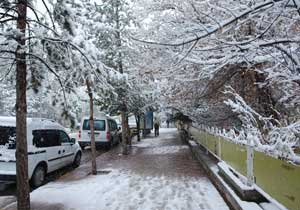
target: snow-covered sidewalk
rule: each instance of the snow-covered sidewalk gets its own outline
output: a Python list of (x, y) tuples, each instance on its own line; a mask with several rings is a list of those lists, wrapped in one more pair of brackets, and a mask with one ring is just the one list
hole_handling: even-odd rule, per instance
[[(192, 156), (188, 147), (180, 142), (174, 129), (163, 129), (159, 138), (152, 137), (133, 144), (131, 154), (125, 157), (119, 154), (119, 147), (98, 157), (97, 162), (98, 168), (103, 172), (95, 176), (89, 175), (90, 164), (86, 164), (57, 181), (48, 184), (36, 190), (31, 193), (32, 209), (71, 210), (133, 210), (137, 209), (144, 210), (192, 210), (196, 209), (211, 210), (227, 210), (229, 209), (217, 191)], [(15, 204), (13, 204), (5, 209), (15, 209)]]

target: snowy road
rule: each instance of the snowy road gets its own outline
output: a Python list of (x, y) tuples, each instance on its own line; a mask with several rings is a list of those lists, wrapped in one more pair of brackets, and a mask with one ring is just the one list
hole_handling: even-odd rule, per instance
[[(134, 144), (130, 155), (125, 157), (119, 154), (118, 148), (113, 150), (98, 157), (97, 162), (99, 168), (103, 171), (107, 172), (94, 176), (88, 175), (90, 164), (84, 165), (68, 175), (55, 182), (50, 183), (38, 189), (31, 193), (32, 209), (79, 210), (104, 210), (108, 209), (113, 210), (192, 210), (200, 209), (205, 210), (229, 210), (223, 199), (194, 159), (193, 159), (187, 146), (181, 143), (176, 134), (176, 130), (172, 129), (163, 129), (159, 138), (150, 137)], [(15, 205), (11, 205), (5, 209), (15, 209)]]

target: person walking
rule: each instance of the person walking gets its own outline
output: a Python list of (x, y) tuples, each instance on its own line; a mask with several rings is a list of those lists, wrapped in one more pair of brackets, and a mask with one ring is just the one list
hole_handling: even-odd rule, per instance
[(166, 121), (167, 125), (167, 128), (169, 128), (169, 120)]
[(159, 123), (157, 122), (155, 122), (154, 126), (155, 132), (155, 136), (159, 136)]

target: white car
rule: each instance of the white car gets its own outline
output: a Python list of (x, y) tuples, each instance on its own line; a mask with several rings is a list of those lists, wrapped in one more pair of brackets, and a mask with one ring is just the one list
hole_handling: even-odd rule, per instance
[[(28, 173), (31, 184), (33, 187), (37, 187), (43, 184), (46, 174), (68, 165), (72, 165), (77, 168), (80, 164), (82, 152), (78, 143), (76, 143), (75, 139), (71, 139), (60, 124), (48, 119), (32, 118), (27, 118), (27, 133), (28, 155)], [(16, 148), (16, 117), (0, 117), (0, 182), (12, 182), (16, 181), (16, 160), (15, 156)]]
[[(118, 134), (118, 127), (116, 121), (112, 118), (108, 116), (104, 115), (101, 115), (94, 118), (94, 124), (95, 142), (97, 147), (101, 146), (105, 146), (106, 148), (110, 148), (114, 145), (119, 143), (120, 141)], [(86, 146), (90, 146), (91, 142), (90, 138), (91, 138), (90, 124), (89, 117), (83, 117), (81, 121), (81, 123), (78, 138), (78, 142), (83, 149)]]

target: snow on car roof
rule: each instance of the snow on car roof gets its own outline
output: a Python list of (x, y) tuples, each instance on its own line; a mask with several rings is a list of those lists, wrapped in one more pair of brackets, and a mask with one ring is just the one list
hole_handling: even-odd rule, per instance
[[(27, 121), (28, 127), (39, 128), (52, 128), (54, 129), (59, 128), (63, 129), (63, 127), (59, 124), (53, 120), (44, 118), (27, 118)], [(15, 127), (16, 125), (16, 117), (14, 117), (0, 116), (0, 126), (4, 126)]]
[[(96, 120), (108, 119), (115, 120), (113, 117), (109, 116), (104, 113), (100, 113), (102, 114), (95, 115), (94, 118)], [(91, 117), (89, 116), (85, 116), (81, 118), (84, 120), (87, 120)]]
[(16, 118), (14, 117), (10, 117), (0, 116), (0, 125), (3, 126), (16, 126)]

